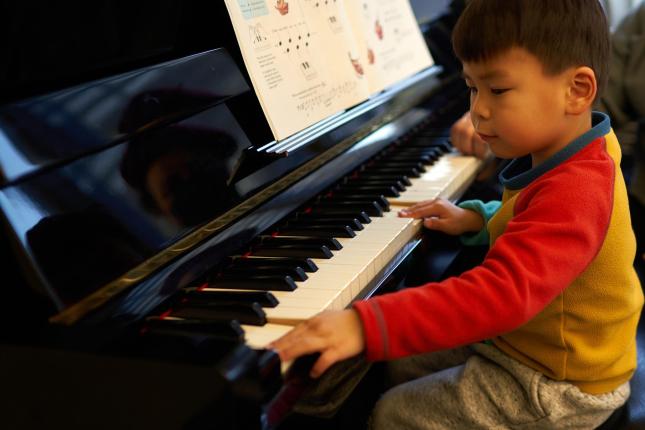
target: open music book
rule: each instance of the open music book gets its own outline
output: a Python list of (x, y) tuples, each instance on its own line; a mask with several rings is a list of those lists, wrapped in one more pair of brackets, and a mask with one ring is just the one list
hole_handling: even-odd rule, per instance
[(433, 61), (421, 34), (408, 0), (225, 0), (250, 78), (276, 140), (281, 140), (319, 121), (364, 101), (396, 82), (432, 65)]

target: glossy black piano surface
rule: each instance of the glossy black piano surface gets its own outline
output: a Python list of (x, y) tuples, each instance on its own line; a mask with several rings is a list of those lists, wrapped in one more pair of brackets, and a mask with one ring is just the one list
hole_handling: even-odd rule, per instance
[[(375, 217), (387, 207), (383, 198), (359, 196), (350, 185), (337, 192), (361, 210), (345, 217), (346, 206), (318, 199), (371, 159), (421, 129), (440, 130), (464, 108), (463, 87), (447, 65), (427, 70), (361, 105), (281, 142), (274, 142), (245, 72), (224, 5), (168, 1), (127, 5), (99, 1), (84, 5), (45, 5), (28, 1), (3, 4), (0, 13), (12, 18), (6, 32), (5, 62), (0, 65), (0, 210), (2, 221), (2, 256), (7, 270), (3, 287), (5, 310), (0, 318), (0, 374), (13, 399), (0, 407), (0, 426), (8, 428), (44, 428), (65, 424), (66, 428), (262, 428), (262, 407), (280, 387), (280, 363), (273, 352), (246, 347), (239, 323), (227, 315), (233, 308), (260, 325), (262, 312), (228, 296), (194, 300), (194, 289), (217, 276), (218, 282), (244, 282), (249, 271), (257, 271), (254, 282), (276, 282), (276, 278), (306, 277), (306, 255), (294, 266), (282, 264), (286, 246), (273, 247), (274, 238), (263, 237), (277, 226), (296, 235), (314, 226), (320, 232), (352, 237), (363, 209)], [(249, 251), (283, 256), (250, 269), (231, 257)], [(295, 214), (314, 203), (343, 218), (340, 229), (325, 216), (310, 220)], [(381, 195), (384, 179), (371, 177), (368, 169), (363, 187)], [(188, 319), (187, 323), (158, 323), (170, 310)], [(424, 15), (451, 22), (450, 15), (424, 9)], [(335, 246), (320, 235), (313, 240), (318, 249)], [(414, 156), (430, 163), (438, 150), (425, 151)], [(251, 300), (270, 307), (271, 297), (254, 295)], [(433, 46), (435, 58), (449, 58), (449, 52)], [(423, 20), (425, 34), (443, 31)], [(386, 186), (404, 189), (401, 177)], [(396, 166), (409, 162), (409, 156), (401, 154)]]

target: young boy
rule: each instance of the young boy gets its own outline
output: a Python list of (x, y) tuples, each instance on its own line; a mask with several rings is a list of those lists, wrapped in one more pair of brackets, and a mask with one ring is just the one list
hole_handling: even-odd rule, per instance
[(368, 360), (385, 360), (417, 355), (391, 363), (394, 381), (401, 383), (384, 394), (371, 416), (373, 428), (595, 428), (629, 397), (629, 381), (636, 366), (635, 334), (644, 297), (632, 266), (636, 247), (630, 223), (625, 185), (620, 170), (620, 149), (607, 117), (590, 109), (606, 82), (609, 47), (608, 25), (598, 0), (471, 0), (454, 29), (453, 44), (471, 94), (471, 117), (476, 131), (498, 157), (514, 159), (499, 176), (505, 190), (501, 202), (466, 201), (457, 206), (441, 199), (418, 204), (400, 215), (424, 218), (425, 227), (463, 236), (467, 242), (490, 242), (490, 249), (482, 264), (460, 276), (355, 303), (353, 309), (322, 314), (301, 325), (273, 344), (283, 360), (320, 351), (311, 376), (318, 376), (335, 362), (364, 352)]

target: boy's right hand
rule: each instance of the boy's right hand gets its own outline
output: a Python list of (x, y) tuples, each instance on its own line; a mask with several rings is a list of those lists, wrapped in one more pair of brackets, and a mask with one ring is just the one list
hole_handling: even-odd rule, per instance
[(459, 235), (465, 233), (472, 233), (479, 232), (484, 226), (484, 219), (476, 212), (467, 209), (463, 209), (443, 198), (437, 198), (432, 200), (421, 202), (400, 211), (399, 212), (400, 217), (422, 218), (424, 221), (424, 226), (429, 229), (436, 230), (453, 235)]
[(288, 362), (301, 356), (319, 352), (320, 355), (311, 369), (310, 376), (316, 378), (326, 371), (330, 366), (337, 362), (357, 355), (365, 349), (365, 343), (362, 326), (358, 313), (353, 308), (340, 311), (330, 311), (321, 313), (297, 326), (292, 330), (277, 340), (271, 343), (270, 347), (276, 350), (283, 362)]

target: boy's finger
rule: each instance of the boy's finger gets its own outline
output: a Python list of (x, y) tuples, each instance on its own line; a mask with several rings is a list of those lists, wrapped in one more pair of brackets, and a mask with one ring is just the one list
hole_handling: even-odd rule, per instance
[(298, 325), (293, 329), (276, 340), (275, 340), (268, 344), (268, 347), (275, 350), (280, 354), (281, 359), (285, 360), (284, 356), (286, 351), (290, 350), (294, 344), (298, 344), (302, 336), (301, 335), (303, 329), (302, 325)]
[(447, 226), (446, 225), (446, 221), (443, 219), (436, 217), (427, 217), (429, 218), (424, 218), (424, 226), (428, 229), (434, 230), (445, 231)]
[(311, 354), (311, 353), (323, 351), (326, 346), (324, 339), (320, 337), (310, 334), (307, 336), (299, 336), (289, 339), (288, 343), (276, 343), (276, 349), (280, 357), (284, 361), (289, 361), (304, 355)]
[(300, 332), (302, 331), (302, 325), (297, 325), (297, 326), (281, 336), (278, 339), (274, 340), (268, 344), (269, 347), (275, 349), (281, 349), (285, 347), (291, 343), (293, 339), (298, 337)]
[(445, 218), (447, 214), (446, 207), (436, 203), (431, 206), (427, 207), (411, 213), (411, 217), (422, 219), (420, 218), (427, 218), (434, 217)]
[(317, 378), (321, 376), (328, 368), (338, 361), (338, 357), (329, 350), (320, 355), (318, 359), (314, 364), (310, 372), (310, 376), (313, 378)]
[(434, 199), (433, 200), (422, 202), (408, 208), (399, 211), (400, 216), (412, 217), (416, 217), (420, 218), (424, 216), (429, 216), (433, 214), (431, 212), (435, 210), (437, 201), (438, 200)]
[(432, 218), (424, 218), (423, 223), (424, 227), (428, 229), (435, 229), (434, 219)]
[(433, 204), (437, 199), (435, 198), (433, 199), (425, 200), (410, 206), (406, 209), (411, 210), (417, 210), (421, 208), (426, 207), (429, 205)]

